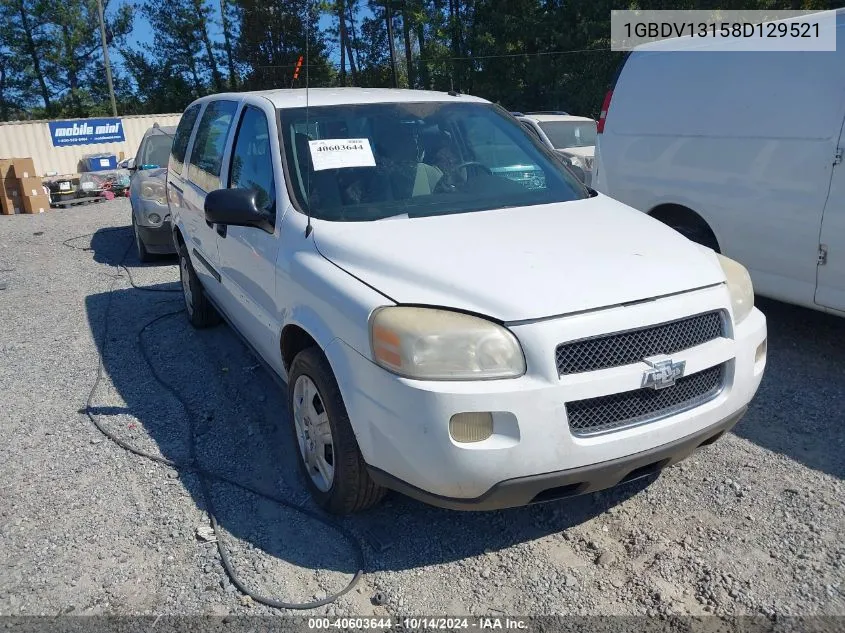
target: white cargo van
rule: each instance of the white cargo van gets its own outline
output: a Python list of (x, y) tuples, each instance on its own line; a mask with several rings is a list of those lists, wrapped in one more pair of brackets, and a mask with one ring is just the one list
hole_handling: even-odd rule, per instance
[(667, 51), (665, 41), (638, 47), (627, 58), (605, 100), (599, 126), (593, 186), (599, 191), (662, 220), (686, 236), (743, 263), (749, 269), (757, 294), (845, 316), (845, 166), (843, 162), (845, 103), (845, 9), (836, 14), (837, 51), (831, 52), (706, 52), (713, 45), (689, 37), (688, 50)]

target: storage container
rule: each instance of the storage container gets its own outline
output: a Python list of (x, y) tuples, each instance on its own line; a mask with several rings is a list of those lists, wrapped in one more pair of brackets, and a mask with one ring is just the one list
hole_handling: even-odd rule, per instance
[(92, 154), (83, 156), (81, 162), (83, 167), (80, 171), (84, 172), (92, 172), (112, 170), (117, 169), (117, 158), (114, 154), (103, 153), (99, 154)]

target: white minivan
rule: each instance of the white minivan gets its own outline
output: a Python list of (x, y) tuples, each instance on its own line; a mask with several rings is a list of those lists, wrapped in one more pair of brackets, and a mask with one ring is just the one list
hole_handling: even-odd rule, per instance
[[(741, 262), (750, 272), (757, 294), (845, 316), (845, 166), (843, 162), (845, 107), (845, 9), (836, 12), (836, 52), (707, 52), (713, 43), (687, 37), (686, 50), (667, 50), (666, 41), (640, 46), (628, 56), (604, 105), (600, 120), (593, 187), (660, 220), (694, 240)], [(683, 44), (677, 39), (670, 44), (675, 49)]]
[(197, 328), (213, 325), (223, 316), (276, 375), (287, 380), (289, 416), (283, 411), (297, 448), (295, 458), (316, 501), (330, 512), (348, 513), (372, 506), (389, 487), (433, 504), (460, 509), (494, 509), (566, 498), (654, 474), (719, 438), (740, 419), (757, 390), (766, 364), (766, 320), (753, 305), (753, 287), (743, 266), (691, 242), (659, 222), (584, 186), (545, 145), (531, 137), (509, 113), (482, 99), (454, 93), (344, 88), (219, 94), (198, 99), (183, 114), (173, 141), (167, 178), (168, 197), (188, 320)]

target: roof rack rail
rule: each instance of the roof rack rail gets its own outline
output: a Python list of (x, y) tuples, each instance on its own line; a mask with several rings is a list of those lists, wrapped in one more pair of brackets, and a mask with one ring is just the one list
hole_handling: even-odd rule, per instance
[(563, 111), (533, 111), (525, 113), (530, 115), (534, 114), (549, 115), (564, 115), (568, 116), (570, 113)]
[(510, 111), (509, 113), (513, 116), (524, 116), (524, 113), (516, 111)]

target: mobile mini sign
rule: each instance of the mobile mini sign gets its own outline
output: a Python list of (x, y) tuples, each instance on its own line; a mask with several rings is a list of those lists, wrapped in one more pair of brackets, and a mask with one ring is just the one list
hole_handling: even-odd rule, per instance
[(123, 142), (125, 139), (122, 121), (116, 118), (109, 118), (105, 119), (90, 119), (49, 122), (49, 127), (54, 147), (77, 145)]

